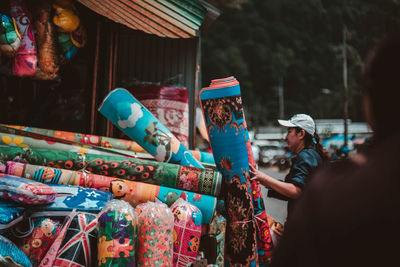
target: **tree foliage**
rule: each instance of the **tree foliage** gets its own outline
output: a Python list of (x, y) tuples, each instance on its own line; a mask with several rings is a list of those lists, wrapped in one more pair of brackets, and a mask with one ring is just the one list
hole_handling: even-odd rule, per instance
[(251, 126), (264, 125), (275, 121), (278, 117), (278, 99), (277, 88), (279, 81), (283, 80), (285, 118), (295, 113), (307, 113), (316, 118), (341, 118), (343, 114), (343, 36), (345, 31), (346, 35), (350, 119), (357, 121), (363, 120), (361, 86), (360, 81), (363, 61), (370, 49), (385, 35), (399, 30), (400, 22), (400, 0), (249, 0), (234, 2), (240, 3), (240, 8), (226, 6), (220, 1), (221, 15), (208, 33), (202, 35), (202, 70), (203, 84), (208, 84), (210, 80), (234, 75), (240, 81), (247, 122)]

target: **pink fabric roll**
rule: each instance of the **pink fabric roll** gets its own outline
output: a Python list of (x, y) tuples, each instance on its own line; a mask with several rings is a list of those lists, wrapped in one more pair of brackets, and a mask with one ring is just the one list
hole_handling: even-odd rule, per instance
[(186, 201), (180, 198), (171, 206), (172, 213), (174, 214), (174, 229), (173, 233), (174, 241), (173, 266), (178, 266), (183, 267), (188, 266), (189, 263), (197, 261), (196, 260), (200, 243), (201, 233), (201, 227), (202, 215), (199, 209), (195, 206)]
[(10, 8), (11, 6), (10, 14), (15, 20), (19, 30), (21, 37), (21, 43), (19, 48), (16, 53), (13, 64), (12, 69), (12, 74), (19, 76), (32, 76), (35, 74), (37, 65), (37, 54), (34, 35), (32, 30), (31, 23), (31, 15), (26, 6), (23, 0), (10, 0)]

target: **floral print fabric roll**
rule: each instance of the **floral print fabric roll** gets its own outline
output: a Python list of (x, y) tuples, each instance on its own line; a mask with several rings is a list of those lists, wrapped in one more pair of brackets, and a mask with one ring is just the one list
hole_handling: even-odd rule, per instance
[(164, 203), (156, 203), (148, 202), (140, 207), (141, 211), (138, 217), (138, 235), (137, 242), (138, 246), (137, 253), (137, 266), (173, 266), (173, 231), (174, 219), (171, 211)]

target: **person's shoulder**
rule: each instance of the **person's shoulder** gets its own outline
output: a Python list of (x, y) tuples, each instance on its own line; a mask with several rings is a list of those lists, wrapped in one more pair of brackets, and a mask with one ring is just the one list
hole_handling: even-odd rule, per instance
[(322, 160), (320, 156), (316, 150), (312, 148), (306, 148), (299, 152), (296, 157), (297, 161), (304, 161), (316, 164), (317, 165), (319, 165), (319, 161), (320, 163)]

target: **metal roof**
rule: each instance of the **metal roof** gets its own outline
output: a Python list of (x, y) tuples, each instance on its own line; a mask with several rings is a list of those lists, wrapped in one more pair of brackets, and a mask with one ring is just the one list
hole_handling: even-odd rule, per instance
[(199, 29), (203, 30), (202, 24), (209, 24), (219, 16), (219, 11), (203, 1), (199, 2), (192, 0), (76, 0), (79, 2), (99, 14), (116, 22), (124, 25), (132, 29), (139, 30), (149, 34), (154, 34), (161, 37), (178, 38), (191, 38), (199, 35)]

